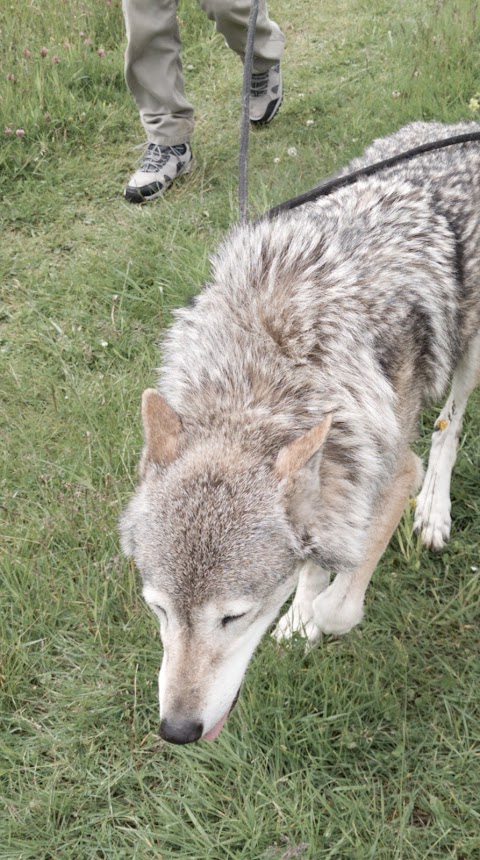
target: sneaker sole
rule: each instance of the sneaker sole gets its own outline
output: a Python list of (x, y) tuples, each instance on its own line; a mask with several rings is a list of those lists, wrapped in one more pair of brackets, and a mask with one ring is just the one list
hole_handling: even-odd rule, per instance
[(260, 126), (265, 125), (272, 121), (274, 117), (275, 117), (283, 102), (283, 92), (280, 99), (277, 103), (276, 106), (270, 115), (268, 113), (268, 108), (266, 114), (262, 118), (257, 120), (250, 118), (250, 123), (254, 126)]
[(169, 184), (169, 185), (152, 194), (145, 196), (140, 193), (138, 189), (130, 186), (125, 187), (123, 196), (129, 203), (144, 204), (157, 199), (170, 189), (175, 182), (182, 176), (190, 173), (194, 165), (194, 158), (185, 166)]

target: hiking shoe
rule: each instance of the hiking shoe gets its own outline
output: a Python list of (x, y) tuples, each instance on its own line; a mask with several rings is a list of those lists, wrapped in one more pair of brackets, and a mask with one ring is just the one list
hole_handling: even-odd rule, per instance
[(281, 105), (283, 96), (282, 89), (282, 82), (279, 62), (265, 72), (258, 74), (252, 74), (250, 90), (249, 111), (250, 122), (255, 125), (262, 125), (271, 121), (277, 112)]
[(131, 176), (123, 194), (127, 200), (134, 203), (140, 203), (157, 198), (181, 175), (187, 173), (191, 170), (193, 162), (192, 152), (189, 144), (182, 144), (174, 146), (168, 146), (149, 142), (146, 147), (140, 168)]

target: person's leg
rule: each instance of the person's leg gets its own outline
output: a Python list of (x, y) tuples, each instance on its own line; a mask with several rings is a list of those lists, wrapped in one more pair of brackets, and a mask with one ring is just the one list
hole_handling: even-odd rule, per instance
[(125, 57), (125, 76), (127, 84), (136, 102), (148, 141), (163, 145), (175, 145), (189, 142), (193, 132), (193, 106), (185, 99), (181, 57), (181, 46), (176, 15), (177, 0), (123, 0), (123, 8), (127, 37), (127, 47)]
[(181, 46), (176, 15), (177, 0), (122, 0), (127, 36), (127, 46), (125, 58), (125, 79), (139, 110), (141, 121), (147, 136), (147, 144), (141, 165), (130, 178), (124, 192), (126, 198), (132, 202), (139, 203), (159, 197), (178, 176), (191, 170), (192, 156), (189, 144), (194, 125), (192, 105), (185, 99), (181, 57)]
[[(215, 22), (217, 31), (223, 35), (227, 44), (243, 61), (247, 38), (247, 30), (251, 4), (250, 0), (205, 0), (198, 0), (200, 6), (210, 19)], [(266, 72), (274, 65), (279, 62), (284, 48), (285, 39), (278, 25), (269, 18), (265, 0), (259, 0), (259, 5), (254, 46), (253, 73), (259, 73)]]
[[(284, 37), (278, 25), (269, 18), (265, 0), (259, 0), (259, 6), (255, 32), (253, 66), (250, 93), (250, 119), (253, 124), (262, 125), (273, 119), (282, 102), (283, 95), (280, 68), (280, 60), (284, 46)], [(215, 23), (217, 31), (223, 35), (227, 44), (243, 61), (246, 47), (251, 0), (198, 0), (200, 6)]]

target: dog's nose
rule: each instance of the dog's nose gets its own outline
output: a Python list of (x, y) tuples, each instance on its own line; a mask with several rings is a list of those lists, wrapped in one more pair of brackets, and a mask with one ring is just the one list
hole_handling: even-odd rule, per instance
[(178, 744), (185, 744), (194, 742), (200, 739), (203, 733), (203, 723), (189, 720), (180, 720), (176, 721), (163, 718), (160, 724), (160, 737), (171, 743)]

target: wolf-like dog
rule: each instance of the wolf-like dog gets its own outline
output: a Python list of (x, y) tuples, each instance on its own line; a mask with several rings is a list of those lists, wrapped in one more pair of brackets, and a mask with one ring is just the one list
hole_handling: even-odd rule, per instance
[[(159, 679), (161, 736), (171, 742), (184, 743), (217, 737), (235, 701), (247, 666), (260, 639), (296, 586), (295, 599), (274, 632), (279, 640), (297, 631), (313, 643), (324, 633), (344, 634), (361, 621), (366, 587), (410, 497), (421, 483), (422, 468), (411, 448), (422, 408), (443, 395), (450, 380), (451, 394), (436, 423), (428, 468), (416, 506), (415, 525), (427, 547), (441, 549), (450, 532), (450, 478), (467, 397), (477, 383), (480, 366), (480, 145), (472, 142), (421, 155), (277, 217), (233, 229), (213, 260), (212, 282), (176, 318), (165, 339), (160, 382), (143, 394), (142, 411), (145, 445), (141, 459), (139, 486), (121, 520), (123, 551), (134, 558), (142, 576), (144, 598), (160, 619), (164, 653)], [(479, 130), (479, 124), (446, 125), (416, 122), (375, 143), (345, 169), (344, 174), (428, 141)]]

